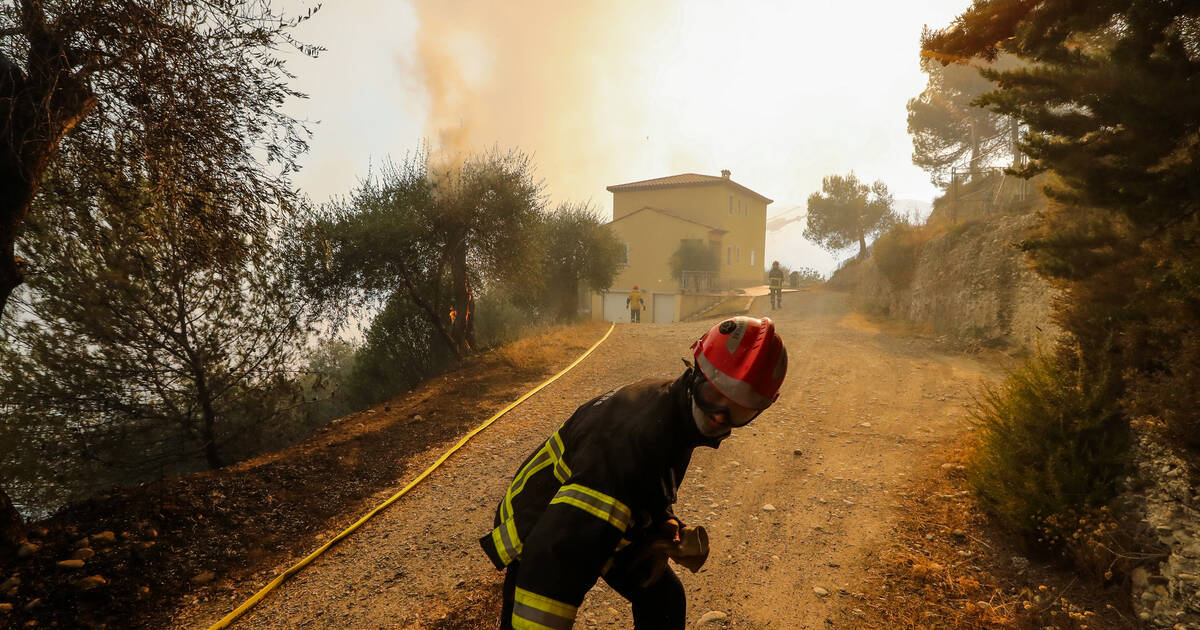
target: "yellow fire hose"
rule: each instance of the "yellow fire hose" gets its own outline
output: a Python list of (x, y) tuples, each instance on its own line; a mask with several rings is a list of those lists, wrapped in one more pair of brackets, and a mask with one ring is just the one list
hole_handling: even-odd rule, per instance
[(398, 492), (363, 516), (340, 533), (296, 564), (282, 573), (236, 609), (211, 626), (209, 630), (224, 629), (248, 611), (284, 581), (301, 570), (335, 544), (348, 536), (368, 520), (400, 498), (439, 467), (468, 441), (499, 418), (539, 391), (565, 374), (586, 358), (609, 337), (615, 327), (613, 323), (604, 335), (569, 365), (559, 372), (502, 409), (463, 437), (449, 450), (438, 458), (435, 462)]

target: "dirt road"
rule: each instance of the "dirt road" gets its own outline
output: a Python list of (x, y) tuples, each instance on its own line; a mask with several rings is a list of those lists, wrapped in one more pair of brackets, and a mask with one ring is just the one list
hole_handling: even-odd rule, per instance
[[(787, 295), (785, 308), (770, 314), (766, 300), (756, 301), (752, 315), (773, 314), (790, 352), (789, 376), (778, 404), (715, 450), (697, 449), (676, 509), (684, 521), (709, 527), (713, 554), (698, 575), (676, 567), (688, 593), (691, 624), (709, 611), (720, 611), (731, 628), (824, 628), (832, 608), (854, 609), (857, 599), (846, 588), (890, 532), (896, 494), (905, 490), (908, 480), (938, 467), (932, 454), (967, 430), (965, 405), (978, 381), (996, 377), (996, 367), (976, 360), (939, 353), (927, 340), (887, 334), (852, 312), (841, 293), (811, 292)], [(490, 529), (493, 508), (520, 462), (581, 403), (620, 384), (647, 376), (674, 377), (691, 342), (714, 322), (619, 325), (607, 343), (581, 365), (475, 438), (426, 482), (280, 588), (232, 627), (237, 628), (422, 628), (500, 581), (475, 539)], [(585, 599), (577, 628), (632, 628), (627, 604), (600, 583)], [(181, 627), (206, 627), (239, 602), (204, 602), (178, 618)], [(412, 463), (414, 475), (450, 445), (438, 444)]]

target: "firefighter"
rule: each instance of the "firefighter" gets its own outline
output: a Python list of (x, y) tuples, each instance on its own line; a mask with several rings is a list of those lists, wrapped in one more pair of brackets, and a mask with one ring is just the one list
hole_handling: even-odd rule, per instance
[(719, 323), (692, 345), (694, 360), (677, 379), (646, 379), (615, 389), (585, 403), (521, 465), (496, 511), (493, 531), (479, 540), (497, 569), (505, 569), (501, 629), (571, 629), (578, 607), (599, 576), (631, 603), (635, 629), (684, 629), (686, 603), (682, 583), (662, 558), (647, 557), (646, 549), (680, 544), (680, 530), (687, 531), (672, 508), (695, 447), (717, 448), (733, 429), (745, 426), (776, 400), (787, 368), (786, 349), (769, 318), (734, 317)]
[(783, 270), (781, 269), (779, 261), (775, 260), (768, 274), (771, 305), (772, 310), (782, 307), (782, 288), (785, 277)]
[(640, 314), (645, 306), (645, 302), (639, 290), (637, 285), (633, 285), (631, 293), (627, 297), (627, 307), (630, 311), (630, 323), (640, 323)]

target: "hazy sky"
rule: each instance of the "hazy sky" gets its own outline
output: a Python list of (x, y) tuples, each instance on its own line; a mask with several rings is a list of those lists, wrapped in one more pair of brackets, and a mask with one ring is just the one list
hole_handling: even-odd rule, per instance
[[(713, 174), (729, 168), (737, 181), (775, 200), (769, 215), (803, 204), (826, 174), (854, 171), (863, 179), (885, 181), (898, 199), (930, 200), (935, 191), (924, 173), (911, 165), (904, 103), (922, 90), (926, 79), (918, 68), (918, 41), (922, 25), (944, 26), (969, 5), (969, 0), (906, 2), (867, 0), (720, 3), (676, 0), (629, 2), (507, 0), (494, 2), (339, 0), (327, 3), (297, 34), (300, 40), (328, 48), (318, 59), (294, 58), (289, 64), (297, 87), (311, 98), (291, 105), (293, 115), (318, 123), (296, 184), (316, 201), (347, 193), (381, 158), (401, 158), (427, 138), (434, 150), (455, 151), (515, 147), (533, 155), (551, 201), (590, 200), (607, 215), (612, 210), (608, 185), (686, 172)], [(811, 260), (810, 248), (771, 241), (767, 257), (827, 269), (832, 259)], [(291, 12), (314, 3), (293, 0), (282, 5)]]

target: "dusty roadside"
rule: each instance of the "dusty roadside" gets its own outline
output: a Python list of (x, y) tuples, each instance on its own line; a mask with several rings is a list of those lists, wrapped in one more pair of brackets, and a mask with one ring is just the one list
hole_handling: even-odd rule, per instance
[[(707, 524), (713, 536), (713, 553), (704, 571), (681, 576), (689, 595), (689, 619), (715, 611), (733, 628), (826, 628), (839, 611), (856, 608), (866, 595), (852, 589), (892, 536), (907, 507), (901, 499), (927, 454), (954, 441), (966, 431), (964, 406), (975, 384), (998, 375), (991, 363), (939, 353), (928, 340), (889, 334), (850, 311), (844, 294), (814, 291), (790, 295), (786, 308), (774, 314), (791, 352), (789, 378), (780, 403), (717, 450), (698, 451), (681, 493), (680, 514), (687, 522)], [(499, 577), (479, 552), (475, 539), (489, 528), (494, 503), (525, 454), (583, 401), (633, 378), (677, 375), (689, 343), (712, 322), (621, 327), (591, 358), (480, 436), (426, 483), (280, 589), (236, 624), (235, 628), (492, 628)], [(232, 588), (182, 608), (174, 619), (176, 627), (203, 627), (237, 605), (256, 585), (233, 583)], [(631, 625), (627, 607), (613, 592), (598, 586), (580, 609), (580, 628), (625, 628)], [(429, 462), (448, 445), (447, 439), (412, 458)], [(286, 565), (281, 563), (259, 577), (259, 584)], [(385, 498), (392, 489), (381, 489), (376, 498)]]

